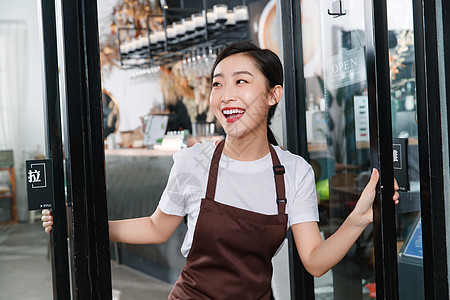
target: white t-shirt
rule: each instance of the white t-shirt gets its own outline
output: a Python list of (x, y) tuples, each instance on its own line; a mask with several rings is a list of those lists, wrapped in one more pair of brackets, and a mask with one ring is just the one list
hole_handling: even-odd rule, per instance
[[(188, 229), (181, 249), (182, 253), (186, 258), (191, 247), (196, 223), (200, 208), (201, 199), (205, 196), (210, 164), (215, 147), (214, 142), (198, 143), (190, 148), (182, 150), (173, 155), (174, 163), (170, 173), (168, 182), (159, 203), (161, 211), (167, 214), (181, 216), (188, 215)], [(220, 161), (215, 200), (223, 204), (267, 215), (276, 215), (278, 211), (276, 200), (276, 193), (272, 159), (270, 153), (264, 157), (255, 161), (240, 161), (229, 158), (223, 154)], [(288, 216), (288, 226), (299, 223), (319, 220), (318, 213), (314, 174), (311, 166), (301, 157), (283, 150), (279, 146), (274, 146), (281, 163), (285, 168), (284, 180), (287, 201), (286, 212)]]

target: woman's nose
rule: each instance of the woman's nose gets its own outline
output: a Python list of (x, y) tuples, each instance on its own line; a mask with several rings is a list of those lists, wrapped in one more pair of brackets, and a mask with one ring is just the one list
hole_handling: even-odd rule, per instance
[(228, 103), (236, 100), (236, 97), (228, 95), (223, 95), (221, 99), (222, 102), (224, 103)]
[(235, 101), (236, 100), (236, 96), (233, 89), (229, 87), (223, 90), (223, 93), (221, 99), (222, 102), (227, 103), (231, 101)]

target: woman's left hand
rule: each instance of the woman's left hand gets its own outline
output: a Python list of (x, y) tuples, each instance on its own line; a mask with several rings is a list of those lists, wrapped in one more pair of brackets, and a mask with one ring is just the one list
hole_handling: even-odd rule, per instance
[[(373, 222), (373, 211), (372, 207), (376, 193), (376, 189), (377, 183), (379, 179), (379, 174), (378, 170), (374, 168), (369, 182), (366, 186), (361, 195), (352, 213), (359, 221), (360, 225), (365, 226)], [(394, 178), (394, 188), (395, 192), (392, 198), (393, 198), (395, 204), (399, 203), (398, 185), (396, 180)]]

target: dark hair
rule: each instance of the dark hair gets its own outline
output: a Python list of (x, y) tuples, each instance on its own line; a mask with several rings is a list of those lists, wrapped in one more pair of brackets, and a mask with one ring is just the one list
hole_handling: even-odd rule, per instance
[[(226, 47), (218, 56), (212, 67), (211, 74), (211, 78), (213, 77), (215, 68), (224, 59), (232, 55), (238, 54), (242, 54), (247, 56), (253, 60), (258, 70), (262, 73), (266, 80), (267, 91), (268, 91), (277, 85), (283, 86), (283, 69), (282, 64), (278, 56), (270, 50), (266, 49), (262, 49), (250, 42), (235, 42)], [(271, 144), (278, 145), (275, 137), (269, 126), (276, 109), (277, 103), (269, 109), (267, 117), (267, 135), (268, 139)]]

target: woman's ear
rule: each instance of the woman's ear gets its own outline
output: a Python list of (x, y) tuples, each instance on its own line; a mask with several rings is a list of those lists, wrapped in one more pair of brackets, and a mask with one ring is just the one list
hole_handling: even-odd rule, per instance
[(272, 89), (270, 98), (269, 103), (270, 106), (272, 106), (278, 103), (281, 99), (283, 92), (283, 88), (281, 85), (277, 85)]

